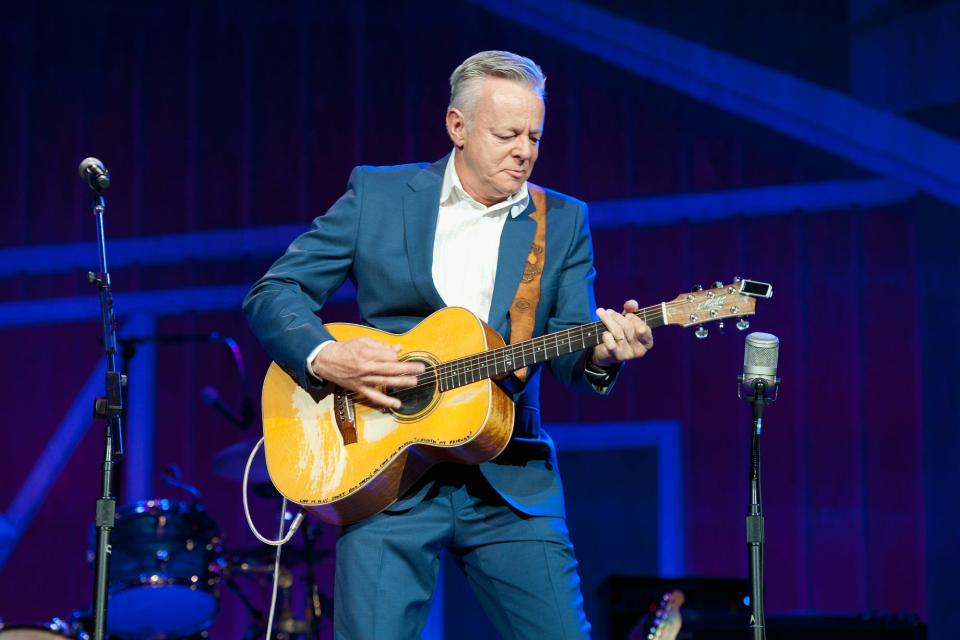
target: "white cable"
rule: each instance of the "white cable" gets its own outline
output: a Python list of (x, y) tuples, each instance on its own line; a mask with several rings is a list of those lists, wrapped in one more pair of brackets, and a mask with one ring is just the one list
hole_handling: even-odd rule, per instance
[[(268, 617), (265, 640), (272, 640), (272, 627), (274, 620), (278, 589), (280, 557), (282, 549), (282, 545), (276, 545), (276, 551), (273, 582), (270, 609)], [(284, 496), (282, 503), (278, 539), (283, 539), (284, 535), (284, 525), (287, 501)], [(293, 526), (290, 531), (296, 531)]]
[(287, 543), (296, 532), (303, 521), (303, 511), (299, 512), (295, 518), (289, 531), (284, 535), (284, 525), (286, 513), (287, 499), (283, 496), (280, 517), (280, 522), (277, 540), (270, 540), (261, 535), (254, 525), (250, 512), (248, 498), (248, 488), (249, 474), (254, 458), (266, 439), (262, 437), (256, 444), (248, 457), (243, 476), (242, 489), (242, 497), (245, 515), (248, 526), (257, 539), (265, 544), (277, 547), (276, 551), (271, 601), (265, 640), (271, 640), (272, 630), (278, 591), (280, 561), (282, 546)]
[[(253, 522), (250, 512), (248, 500), (248, 481), (250, 469), (254, 459), (265, 439), (262, 437), (255, 445), (249, 456), (244, 470), (242, 488), (242, 495), (244, 510), (248, 526), (257, 539), (265, 544), (279, 547), (288, 542), (296, 532), (301, 524), (303, 519), (303, 511), (298, 513), (286, 535), (282, 534), (282, 515), (281, 518), (281, 533), (277, 540), (272, 540), (265, 537), (258, 531)], [(284, 496), (283, 503), (283, 508), (286, 508), (286, 499)]]

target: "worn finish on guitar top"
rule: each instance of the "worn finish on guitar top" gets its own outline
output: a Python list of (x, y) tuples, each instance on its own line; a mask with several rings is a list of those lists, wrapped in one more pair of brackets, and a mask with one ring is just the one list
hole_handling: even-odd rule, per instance
[[(333, 388), (311, 395), (274, 363), (268, 372), (263, 389), (263, 417), (267, 465), (271, 478), (280, 493), (330, 523), (347, 524), (387, 508), (435, 462), (479, 463), (494, 458), (508, 443), (513, 429), (514, 409), (511, 399), (492, 380), (484, 379), (440, 392), (432, 380), (435, 369), (429, 369), (418, 379), (432, 385), (434, 397), (420, 412), (410, 415), (377, 409), (359, 398), (352, 402), (356, 442), (345, 442), (337, 421)], [(436, 312), (407, 333), (398, 335), (354, 324), (331, 324), (325, 325), (338, 341), (367, 337), (392, 345), (401, 344), (400, 359), (414, 358), (445, 362), (504, 346), (498, 334), (465, 309), (452, 307)]]

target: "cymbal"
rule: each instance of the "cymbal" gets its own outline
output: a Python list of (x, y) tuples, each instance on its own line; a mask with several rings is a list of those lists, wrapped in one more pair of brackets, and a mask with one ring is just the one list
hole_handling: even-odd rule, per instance
[[(256, 440), (245, 440), (228, 446), (217, 453), (212, 462), (213, 469), (216, 474), (224, 478), (237, 481), (242, 481), (244, 471), (249, 455), (256, 443)], [(266, 465), (265, 459), (262, 453), (258, 453), (250, 468), (249, 481), (255, 494), (262, 495), (258, 485), (272, 485)]]

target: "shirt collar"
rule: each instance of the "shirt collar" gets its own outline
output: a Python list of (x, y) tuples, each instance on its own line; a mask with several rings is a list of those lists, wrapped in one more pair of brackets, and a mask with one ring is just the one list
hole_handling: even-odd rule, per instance
[(450, 155), (445, 169), (441, 188), (440, 205), (452, 205), (458, 202), (465, 201), (473, 208), (481, 210), (483, 214), (498, 212), (504, 209), (508, 209), (511, 216), (515, 218), (525, 210), (529, 203), (529, 194), (527, 182), (523, 183), (520, 189), (503, 201), (494, 204), (488, 207), (478, 202), (464, 190), (455, 167), (454, 157), (457, 151), (455, 149)]

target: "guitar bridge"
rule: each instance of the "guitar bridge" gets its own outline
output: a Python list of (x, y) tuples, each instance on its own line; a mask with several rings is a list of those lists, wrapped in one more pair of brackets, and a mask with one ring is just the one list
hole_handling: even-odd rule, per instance
[(336, 421), (344, 444), (347, 445), (357, 442), (356, 420), (353, 401), (345, 389), (336, 386), (334, 393), (334, 405)]

